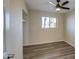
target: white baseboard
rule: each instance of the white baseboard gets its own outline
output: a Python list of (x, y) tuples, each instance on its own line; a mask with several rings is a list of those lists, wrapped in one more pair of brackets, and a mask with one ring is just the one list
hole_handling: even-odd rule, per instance
[(75, 48), (75, 45), (65, 40), (65, 42), (69, 44), (70, 45)]
[(61, 40), (57, 41), (53, 41), (45, 42), (33, 43), (24, 44), (23, 46), (35, 45), (44, 44), (48, 43), (57, 42), (63, 41), (65, 40)]

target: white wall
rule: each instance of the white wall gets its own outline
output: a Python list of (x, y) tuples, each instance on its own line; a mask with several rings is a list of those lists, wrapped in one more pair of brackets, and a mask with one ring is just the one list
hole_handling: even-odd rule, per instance
[[(33, 11), (33, 10), (29, 11), (29, 14), (30, 14), (30, 20), (29, 20), (29, 34), (27, 34), (27, 31), (26, 32), (24, 31), (24, 33), (26, 33), (24, 34), (26, 37), (24, 38), (24, 41), (25, 41), (24, 46), (26, 46), (26, 45), (34, 45), (34, 44), (50, 43), (50, 42), (56, 42), (56, 41), (65, 41), (70, 44), (70, 45), (75, 46), (75, 12), (73, 11), (68, 13), (64, 13), (65, 14), (49, 13), (49, 12)], [(52, 16), (57, 18), (57, 28), (54, 28), (54, 29), (43, 29), (41, 28), (41, 18), (42, 16), (48, 16), (51, 17)], [(28, 26), (25, 25), (25, 28), (27, 28)], [(27, 36), (29, 36), (29, 38), (27, 38)], [(27, 34), (27, 36), (25, 34)]]
[(65, 22), (64, 20), (65, 24), (65, 28), (64, 26), (65, 34), (65, 41), (70, 44), (70, 45), (75, 46), (75, 11), (71, 11), (73, 12), (66, 13), (65, 16)]
[(25, 18), (25, 22), (23, 22), (23, 44), (25, 47), (28, 43), (29, 45), (29, 19), (28, 15), (24, 17), (27, 17)]
[(6, 24), (8, 27), (7, 26), (6, 31), (5, 35), (6, 33), (5, 39), (6, 37), (6, 52), (12, 54), (10, 53), (15, 54), (15, 57), (12, 59), (23, 59), (23, 29), (22, 16), (22, 10), (25, 10), (27, 14), (28, 12), (26, 8), (24, 0), (4, 0), (4, 6), (5, 10), (8, 15), (7, 17), (10, 17), (5, 20), (8, 20)]
[[(46, 12), (36, 11), (30, 11), (29, 13), (30, 17), (29, 24), (29, 39), (28, 44), (26, 43), (24, 44), (28, 45), (37, 44), (48, 43), (52, 42), (63, 41), (63, 17), (62, 19), (63, 15), (64, 14), (59, 14)], [(42, 21), (41, 23), (42, 18), (41, 20), (42, 15), (43, 16), (47, 16), (52, 17), (50, 16), (58, 18), (57, 19), (57, 27), (52, 29), (42, 29), (41, 25)], [(27, 38), (26, 37), (26, 39), (27, 39)]]

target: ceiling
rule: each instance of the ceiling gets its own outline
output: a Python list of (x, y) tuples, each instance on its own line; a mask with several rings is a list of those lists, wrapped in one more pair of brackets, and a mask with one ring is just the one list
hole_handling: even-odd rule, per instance
[[(40, 11), (53, 12), (57, 12), (56, 9), (56, 7), (48, 3), (48, 1), (52, 1), (53, 3), (57, 4), (56, 0), (25, 0), (28, 8), (30, 10), (36, 10)], [(66, 5), (65, 6), (70, 8), (70, 10), (66, 10), (62, 9), (63, 10), (58, 13), (65, 13), (70, 11), (75, 10), (75, 0), (61, 0), (61, 3), (67, 1), (68, 1), (70, 2)]]

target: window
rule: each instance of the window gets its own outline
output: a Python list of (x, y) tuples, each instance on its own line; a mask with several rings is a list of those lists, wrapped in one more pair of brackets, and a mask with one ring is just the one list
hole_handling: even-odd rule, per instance
[(52, 17), (42, 17), (42, 28), (56, 28), (56, 18)]

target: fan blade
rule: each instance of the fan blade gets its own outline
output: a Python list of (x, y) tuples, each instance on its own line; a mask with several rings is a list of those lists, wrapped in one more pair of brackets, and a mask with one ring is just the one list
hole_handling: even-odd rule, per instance
[(56, 4), (52, 3), (54, 2), (48, 1), (50, 4), (56, 6)]
[(60, 1), (61, 0), (57, 0), (58, 4)]
[(60, 8), (69, 10), (71, 8), (65, 7), (60, 7)]
[(62, 3), (62, 6), (67, 4), (68, 3), (70, 2), (68, 1), (64, 1), (66, 2)]

